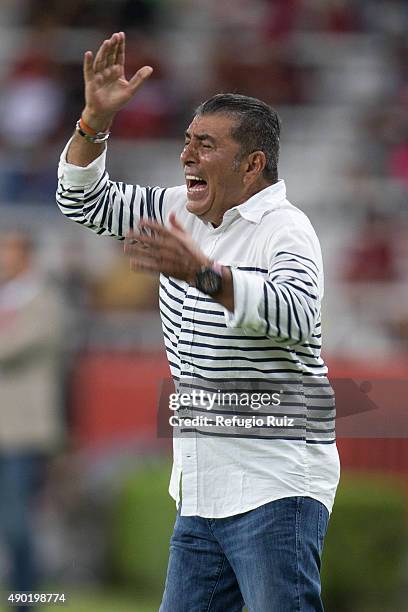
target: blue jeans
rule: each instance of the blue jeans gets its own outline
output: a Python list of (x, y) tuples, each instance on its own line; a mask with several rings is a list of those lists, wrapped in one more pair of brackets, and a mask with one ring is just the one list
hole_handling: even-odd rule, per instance
[[(37, 453), (25, 453), (0, 453), (0, 538), (6, 546), (10, 557), (11, 573), (8, 586), (9, 591), (33, 591), (37, 585), (37, 568), (34, 556), (33, 541), (32, 502), (41, 482), (44, 465), (44, 458)], [(12, 608), (17, 612), (26, 612), (32, 608), (27, 605), (22, 605)]]
[(230, 517), (218, 519), (207, 519), (196, 516), (177, 516), (170, 544), (170, 556), (164, 593), (160, 612), (240, 612), (245, 604), (250, 612), (322, 612), (320, 576), (320, 561), (329, 515), (325, 505), (309, 497), (288, 497), (271, 502), (250, 511)]

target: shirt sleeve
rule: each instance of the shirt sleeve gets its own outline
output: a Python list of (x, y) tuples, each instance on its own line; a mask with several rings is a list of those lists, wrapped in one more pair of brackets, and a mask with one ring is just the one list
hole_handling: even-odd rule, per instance
[(268, 274), (266, 278), (258, 274), (237, 269), (232, 269), (234, 292), (234, 313), (225, 311), (226, 325), (231, 328), (241, 328), (273, 338), (276, 342), (288, 345), (302, 344), (308, 340), (313, 333), (320, 317), (321, 301), (323, 294), (323, 273), (320, 246), (316, 235), (310, 225), (310, 228), (288, 228), (278, 233), (267, 248), (268, 254)]
[(67, 162), (66, 155), (71, 139), (61, 154), (58, 170), (58, 185), (56, 197), (59, 208), (66, 217), (90, 229), (100, 235), (105, 234), (124, 239), (127, 233), (135, 228), (139, 220), (143, 218), (149, 218), (165, 225), (170, 210), (180, 204), (185, 194), (185, 187), (173, 187), (168, 189), (159, 187), (143, 187), (110, 180), (108, 173), (105, 168), (106, 158), (106, 149), (102, 154), (86, 167), (79, 167)]

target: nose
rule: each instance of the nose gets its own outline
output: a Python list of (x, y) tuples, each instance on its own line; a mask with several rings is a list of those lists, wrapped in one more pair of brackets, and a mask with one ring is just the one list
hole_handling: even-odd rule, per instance
[(180, 155), (180, 158), (183, 165), (189, 165), (197, 162), (197, 151), (196, 147), (194, 147), (191, 141), (189, 143), (185, 144), (185, 145)]

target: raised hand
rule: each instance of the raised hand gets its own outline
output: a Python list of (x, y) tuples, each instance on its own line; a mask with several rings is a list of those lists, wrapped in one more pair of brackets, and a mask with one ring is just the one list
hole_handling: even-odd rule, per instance
[(85, 104), (85, 108), (82, 115), (85, 122), (96, 131), (103, 131), (108, 129), (116, 113), (127, 104), (137, 90), (150, 75), (153, 71), (152, 67), (146, 66), (141, 68), (127, 81), (125, 74), (125, 32), (119, 32), (112, 35), (110, 39), (105, 40), (94, 57), (92, 51), (87, 51), (84, 56)]

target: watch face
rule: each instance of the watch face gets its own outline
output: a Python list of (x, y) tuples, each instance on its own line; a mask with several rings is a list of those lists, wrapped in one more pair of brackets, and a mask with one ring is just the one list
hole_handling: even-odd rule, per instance
[(210, 268), (207, 268), (197, 273), (196, 278), (196, 286), (199, 290), (208, 295), (213, 296), (217, 295), (221, 291), (222, 285), (222, 279), (221, 275)]

